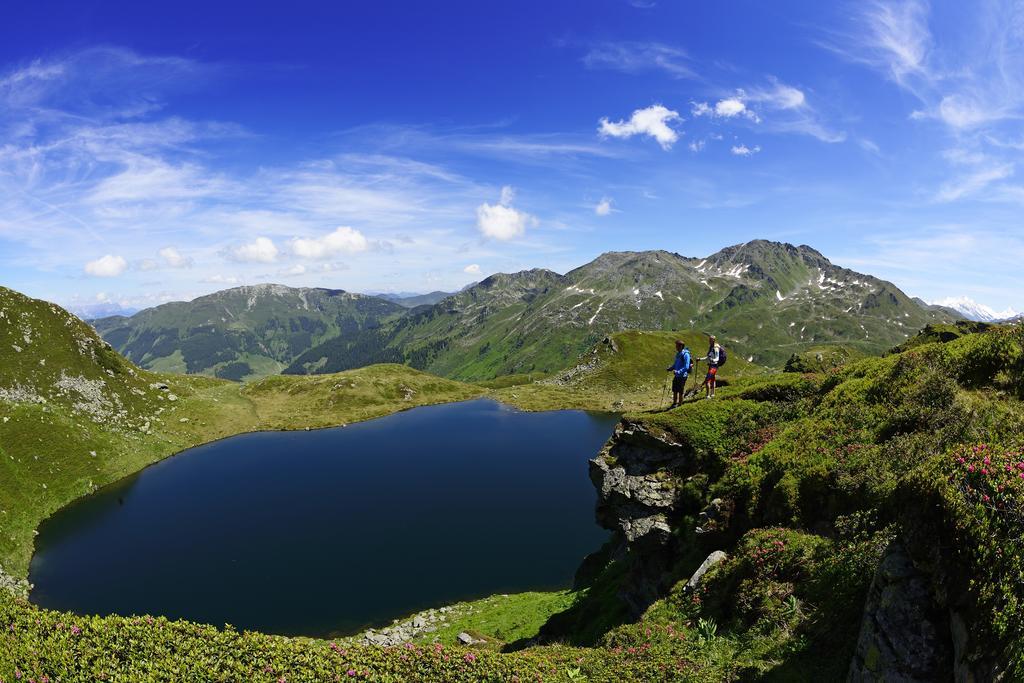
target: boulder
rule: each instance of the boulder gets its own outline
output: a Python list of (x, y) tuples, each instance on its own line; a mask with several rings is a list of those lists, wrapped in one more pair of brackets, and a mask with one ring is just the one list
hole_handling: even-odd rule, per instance
[(727, 554), (721, 550), (716, 550), (709, 555), (702, 563), (689, 579), (684, 587), (684, 592), (691, 592), (696, 589), (704, 575), (713, 567), (718, 564), (727, 559)]
[(467, 645), (471, 645), (477, 642), (472, 636), (465, 632), (461, 632), (457, 635), (457, 639), (460, 644)]

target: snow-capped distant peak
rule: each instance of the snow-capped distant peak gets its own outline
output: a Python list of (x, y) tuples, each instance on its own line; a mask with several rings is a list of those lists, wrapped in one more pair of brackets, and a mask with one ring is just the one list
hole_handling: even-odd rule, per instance
[(991, 322), (1010, 319), (1019, 316), (1021, 313), (1010, 307), (1002, 311), (997, 311), (989, 306), (977, 302), (966, 296), (948, 297), (944, 299), (932, 302), (931, 304), (952, 308), (971, 320), (985, 322)]

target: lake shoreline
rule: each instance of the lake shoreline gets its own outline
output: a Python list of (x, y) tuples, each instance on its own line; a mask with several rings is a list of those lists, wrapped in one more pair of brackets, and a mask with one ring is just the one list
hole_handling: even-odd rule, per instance
[[(48, 588), (44, 579), (48, 573), (40, 573), (39, 567), (46, 566), (45, 571), (59, 575), (64, 571), (58, 567), (49, 563), (56, 562), (58, 556), (52, 556), (52, 548), (46, 549), (48, 535), (52, 540), (54, 533), (54, 528), (60, 528), (67, 521), (59, 519), (61, 515), (74, 514), (69, 512), (69, 508), (74, 508), (73, 504), (62, 508), (56, 513), (47, 519), (40, 527), (40, 536), (35, 544), (36, 552), (33, 557), (30, 577), (35, 585), (29, 598), (33, 603), (42, 607), (65, 610), (69, 609), (78, 613), (139, 613), (144, 612), (166, 614), (176, 618), (186, 618), (191, 621), (220, 623), (224, 621), (234, 624), (242, 624), (246, 628), (250, 628), (271, 633), (276, 633), (322, 637), (326, 634), (344, 632), (351, 634), (357, 634), (369, 622), (370, 626), (385, 624), (394, 616), (410, 613), (411, 609), (417, 603), (423, 604), (425, 609), (430, 609), (432, 605), (447, 604), (475, 599), (472, 596), (491, 596), (497, 593), (516, 593), (526, 590), (538, 590), (539, 587), (544, 586), (544, 590), (564, 588), (571, 583), (571, 575), (586, 555), (596, 549), (601, 541), (595, 539), (593, 546), (581, 549), (578, 554), (571, 557), (571, 561), (563, 559), (565, 575), (564, 579), (553, 582), (549, 579), (540, 581), (528, 579), (539, 569), (533, 566), (523, 567), (522, 579), (516, 579), (513, 564), (507, 560), (499, 562), (505, 573), (511, 573), (509, 580), (502, 580), (496, 575), (488, 580), (493, 582), (493, 588), (486, 588), (482, 585), (476, 586), (481, 579), (474, 579), (475, 584), (471, 582), (463, 588), (459, 588), (462, 584), (456, 578), (454, 574), (452, 578), (444, 580), (453, 587), (445, 591), (453, 591), (449, 597), (442, 597), (438, 595), (438, 599), (427, 598), (425, 605), (422, 597), (415, 600), (413, 604), (403, 608), (398, 606), (388, 613), (382, 613), (378, 616), (369, 618), (360, 625), (356, 623), (349, 623), (340, 629), (333, 627), (323, 629), (316, 627), (311, 630), (277, 629), (263, 626), (259, 624), (250, 624), (239, 618), (229, 616), (222, 618), (220, 616), (205, 618), (194, 613), (180, 613), (174, 609), (152, 608), (141, 606), (133, 608), (107, 610), (100, 608), (86, 608), (76, 607), (74, 603), (62, 602), (54, 602), (52, 598), (48, 599), (47, 594)], [(572, 465), (568, 473), (569, 479), (563, 485), (570, 489), (582, 490), (584, 496), (590, 497), (594, 495), (594, 490), (590, 482), (586, 477), (585, 469), (581, 469), (584, 463), (596, 454), (599, 450), (601, 445), (610, 435), (612, 428), (618, 419), (617, 415), (604, 414), (599, 417), (579, 411), (570, 410), (539, 413), (524, 412), (508, 404), (487, 396), (483, 396), (469, 400), (451, 401), (445, 401), (423, 406), (423, 408), (433, 411), (440, 409), (447, 415), (457, 416), (464, 415), (491, 415), (490, 420), (498, 420), (498, 425), (506, 423), (514, 425), (520, 423), (542, 425), (567, 424), (571, 423), (584, 424), (607, 424), (606, 431), (601, 431), (597, 436), (591, 435), (590, 440), (594, 442), (589, 445), (582, 445), (578, 442), (573, 444), (577, 439), (572, 438), (572, 431), (561, 427), (546, 427), (541, 433), (555, 431), (554, 442), (560, 443), (556, 450), (561, 454), (567, 454), (571, 452), (574, 446), (579, 456), (574, 456), (565, 463), (575, 462), (574, 458), (580, 457), (581, 463), (577, 465)], [(247, 478), (260, 475), (254, 474), (262, 464), (264, 456), (259, 456), (259, 460), (253, 461), (257, 456), (249, 453), (255, 453), (259, 451), (265, 442), (279, 442), (293, 444), (284, 447), (288, 452), (305, 440), (303, 439), (295, 440), (295, 435), (301, 433), (307, 433), (317, 441), (326, 443), (338, 441), (347, 442), (353, 438), (362, 439), (367, 443), (373, 442), (373, 446), (361, 446), (362, 452), (368, 447), (373, 451), (377, 447), (381, 447), (378, 442), (379, 438), (391, 438), (394, 431), (400, 431), (394, 423), (384, 425), (368, 427), (379, 421), (373, 420), (368, 420), (357, 423), (352, 423), (332, 427), (306, 430), (306, 428), (286, 430), (255, 430), (251, 432), (244, 432), (233, 436), (246, 438), (230, 446), (233, 451), (246, 454), (246, 460), (242, 461), (245, 465), (231, 465), (231, 472), (245, 471), (252, 464), (251, 468), (247, 473)], [(479, 446), (472, 446), (474, 458), (479, 458), (474, 454), (481, 454), (486, 453), (491, 458), (497, 459), (496, 462), (502, 462), (501, 467), (506, 469), (507, 474), (503, 475), (504, 479), (528, 477), (529, 478), (536, 477), (538, 468), (542, 471), (544, 466), (537, 459), (541, 456), (527, 452), (537, 451), (537, 443), (532, 446), (515, 446), (516, 456), (511, 462), (496, 453), (487, 453), (501, 442), (515, 440), (512, 434), (506, 437), (494, 436), (488, 432), (483, 435), (478, 435), (477, 438), (483, 438)], [(127, 476), (105, 485), (92, 496), (77, 499), (76, 503), (81, 505), (83, 501), (92, 499), (97, 502), (78, 509), (89, 509), (95, 505), (99, 505), (99, 501), (116, 499), (122, 505), (129, 506), (124, 509), (129, 511), (132, 504), (130, 493), (132, 489), (145, 484), (146, 480), (167, 476), (166, 471), (146, 476), (147, 472), (153, 472), (152, 467), (146, 467)], [(439, 467), (437, 459), (444, 452), (451, 449), (445, 445), (441, 451), (437, 451), (437, 446), (424, 446), (426, 450), (419, 454), (404, 456), (410, 463), (414, 460), (423, 461), (419, 466), (428, 467)], [(485, 428), (481, 426), (475, 428), (472, 423), (462, 424), (462, 417), (442, 418), (446, 420), (454, 419), (458, 421), (458, 427), (445, 428), (446, 432), (451, 432), (450, 437), (454, 436), (458, 439), (465, 439), (471, 437), (467, 433), (467, 429), (471, 432)], [(311, 455), (305, 454), (301, 455), (288, 453), (280, 457), (289, 463), (290, 467), (313, 467), (319, 457), (314, 457), (307, 462)], [(480, 526), (483, 522), (471, 518), (462, 520), (461, 525), (470, 524), (470, 528), (479, 526), (479, 533), (470, 533), (471, 537), (476, 539), (477, 544), (483, 541), (493, 545), (497, 541), (486, 539), (489, 533), (485, 530), (486, 526)], [(581, 518), (579, 512), (585, 517), (585, 524), (589, 527), (599, 528), (594, 521), (593, 510), (593, 503), (585, 503), (582, 509), (578, 508), (577, 518)], [(474, 499), (472, 504), (467, 503), (467, 510), (473, 510), (474, 517), (484, 518), (481, 510), (485, 510), (489, 500), (492, 496), (488, 497), (484, 496), (483, 500)], [(533, 427), (525, 426), (515, 430), (520, 433), (519, 442), (528, 443), (534, 442), (538, 437)], [(441, 418), (437, 414), (425, 413), (413, 418), (413, 423), (422, 424), (428, 424)], [(117, 555), (124, 552), (109, 549), (102, 543), (97, 543), (90, 544), (89, 551), (101, 554), (105, 552), (110, 554)], [(422, 522), (424, 531), (430, 528), (435, 528), (440, 531), (447, 526), (451, 526), (451, 522), (436, 522), (432, 527), (430, 522)], [(480, 549), (477, 554), (483, 557), (501, 557), (498, 547), (488, 550)], [(101, 589), (103, 584), (101, 583), (83, 588), (79, 593), (91, 595), (97, 594)], [(122, 578), (122, 592), (126, 592), (135, 572), (128, 571)], [(552, 527), (544, 538), (548, 538), (561, 533), (560, 528), (565, 522), (560, 521)], [(230, 439), (222, 438), (199, 445), (200, 449), (208, 449)], [(195, 464), (192, 460), (187, 462), (173, 465), (172, 469), (178, 470), (195, 468)], [(87, 558), (73, 563), (77, 569), (89, 574)], [(276, 521), (276, 517), (284, 515), (283, 519), (287, 519), (291, 509), (288, 504), (278, 510), (272, 523)], [(401, 410), (384, 417), (391, 419), (404, 415), (419, 413), (406, 410)], [(196, 556), (204, 559), (200, 560), (205, 563), (214, 561), (214, 559), (206, 556), (202, 550), (190, 550), (199, 554)], [(436, 489), (435, 493), (430, 493), (429, 496), (439, 496), (441, 501), (447, 501), (450, 495), (441, 493), (441, 489)], [(574, 539), (578, 537), (580, 533), (565, 529), (564, 538)], [(161, 464), (165, 466), (177, 460), (169, 456), (151, 465)], [(490, 462), (485, 458), (474, 461), (468, 461), (463, 465), (459, 466), (458, 471), (465, 469), (472, 462), (483, 463)], [(357, 455), (360, 451), (350, 453), (346, 456), (349, 460), (354, 459), (361, 462), (367, 460)], [(557, 548), (566, 545), (563, 539), (552, 539), (552, 548)], [(162, 565), (173, 563), (176, 556), (169, 556), (157, 563)], [(558, 557), (560, 552), (563, 556), (565, 552), (560, 550), (552, 555), (553, 550), (545, 551), (545, 556)], [(458, 551), (454, 549), (441, 556), (446, 560), (455, 555)], [(214, 489), (206, 495), (208, 499), (215, 499), (219, 496)], [(506, 538), (507, 543), (512, 543), (512, 539), (520, 536), (526, 531), (516, 530), (517, 536)], [(426, 474), (422, 473), (418, 475), (403, 472), (402, 477), (410, 476), (423, 478)], [(408, 542), (403, 542), (399, 545), (404, 546), (415, 547), (415, 539)], [(309, 495), (315, 498), (326, 500), (330, 498), (330, 495)], [(493, 570), (483, 570), (477, 572), (482, 575), (494, 574)], [(194, 449), (188, 449), (173, 455), (177, 456), (187, 456), (187, 452)], [(198, 458), (202, 455), (202, 461), (210, 458), (205, 454), (197, 453), (193, 456)], [(152, 522), (155, 528), (159, 528), (160, 516)], [(304, 525), (298, 520), (290, 522), (298, 528)], [(217, 490), (225, 490), (230, 488), (230, 484), (223, 484)], [(132, 561), (130, 553), (119, 564)], [(399, 590), (393, 598), (389, 597), (388, 600), (400, 600)], [(383, 452), (375, 454), (371, 461), (382, 457)], [(506, 505), (520, 505), (510, 498)], [(129, 486), (127, 493), (118, 486), (124, 486), (127, 482)], [(432, 491), (434, 486), (428, 483), (422, 484)], [(202, 538), (202, 529), (196, 531), (198, 538)], [(526, 512), (526, 508), (522, 508), (517, 514), (521, 515)], [(373, 486), (363, 486), (371, 492), (374, 490)], [(561, 515), (553, 513), (552, 519), (558, 519)], [(458, 498), (452, 500), (451, 505), (457, 505)], [(221, 514), (219, 511), (216, 515), (212, 514), (208, 517), (214, 518)], [(469, 557), (461, 562), (455, 564), (460, 567)], [(518, 416), (510, 422), (508, 416)], [(49, 555), (45, 552), (40, 557), (40, 551), (50, 551)], [(280, 481), (274, 485), (279, 487), (283, 485)], [(378, 514), (387, 514), (378, 508)], [(389, 485), (393, 486), (397, 480), (392, 480)], [(429, 455), (429, 459), (425, 461), (423, 455)], [(479, 479), (478, 485), (482, 485), (483, 479)], [(383, 504), (383, 509), (387, 510), (389, 506)], [(116, 581), (116, 579), (104, 579), (104, 581)], [(537, 501), (533, 504), (530, 509), (536, 507)], [(385, 532), (385, 537), (389, 536), (391, 532)], [(260, 439), (254, 442), (250, 437)], [(57, 523), (56, 527), (46, 525)], [(370, 573), (376, 575), (379, 569)], [(215, 602), (215, 595), (209, 599)], [(419, 552), (427, 552), (426, 547)], [(550, 496), (552, 501), (558, 497)], [(297, 605), (301, 604), (299, 600), (295, 600)], [(519, 462), (525, 457), (526, 462)], [(352, 432), (352, 428), (356, 428), (356, 432)], [(348, 462), (343, 458), (340, 462)], [(125, 538), (122, 534), (117, 538)], [(560, 469), (566, 466), (560, 464)], [(537, 496), (535, 491), (531, 496)], [(381, 609), (387, 609), (382, 604)], [(462, 489), (457, 486), (454, 490)], [(518, 473), (513, 476), (512, 471)], [(543, 525), (550, 526), (550, 522)], [(537, 564), (536, 560), (530, 564)], [(554, 560), (547, 560), (548, 564)], [(182, 581), (189, 581), (183, 577)], [(546, 474), (545, 479), (551, 476)], [(446, 461), (444, 457), (440, 462)], [(531, 465), (528, 463), (538, 461)], [(573, 544), (568, 544), (569, 549)], [(266, 495), (272, 495), (271, 491)], [(502, 538), (501, 534), (496, 538)], [(208, 552), (214, 552), (215, 548)], [(341, 582), (342, 586), (347, 582)], [(570, 422), (565, 424), (566, 419)], [(546, 442), (551, 439), (545, 438)], [(393, 437), (397, 438), (407, 438), (405, 437)], [(510, 529), (515, 527), (504, 527)], [(341, 569), (344, 565), (337, 567)], [(227, 574), (215, 574), (219, 575), (229, 575)], [(468, 529), (463, 529), (468, 533)], [(157, 531), (153, 531), (155, 536)], [(142, 573), (141, 568), (138, 573)], [(388, 488), (385, 484), (384, 489)], [(498, 465), (489, 465), (493, 467)], [(549, 486), (554, 484), (548, 483)]]

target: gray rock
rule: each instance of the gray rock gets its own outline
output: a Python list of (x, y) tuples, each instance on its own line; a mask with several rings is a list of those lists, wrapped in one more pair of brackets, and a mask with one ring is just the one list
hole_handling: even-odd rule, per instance
[(903, 546), (898, 541), (890, 544), (877, 569), (869, 591), (857, 645), (848, 676), (849, 683), (888, 681), (907, 683), (953, 679), (951, 630), (947, 614), (936, 605), (929, 590), (927, 575), (916, 568)]
[(427, 624), (425, 619), (421, 616), (415, 616), (412, 621), (412, 627), (415, 628), (420, 629), (424, 628)]
[(476, 642), (476, 640), (466, 632), (460, 632), (457, 636), (457, 640), (464, 645), (470, 645)]
[(718, 564), (727, 559), (727, 554), (721, 550), (716, 550), (709, 555), (702, 563), (685, 584), (684, 591), (690, 592), (696, 589), (704, 575), (713, 567)]
[(365, 640), (372, 645), (385, 646), (390, 645), (390, 639), (387, 635), (380, 633), (372, 633), (365, 636)]

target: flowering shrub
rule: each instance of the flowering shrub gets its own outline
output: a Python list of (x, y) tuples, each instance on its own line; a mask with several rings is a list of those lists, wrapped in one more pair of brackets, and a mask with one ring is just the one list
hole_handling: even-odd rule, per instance
[(953, 450), (949, 457), (954, 465), (950, 480), (961, 492), (965, 501), (971, 503), (1007, 524), (1020, 524), (1024, 519), (1024, 451), (1019, 448), (1007, 448), (982, 443), (961, 446)]

